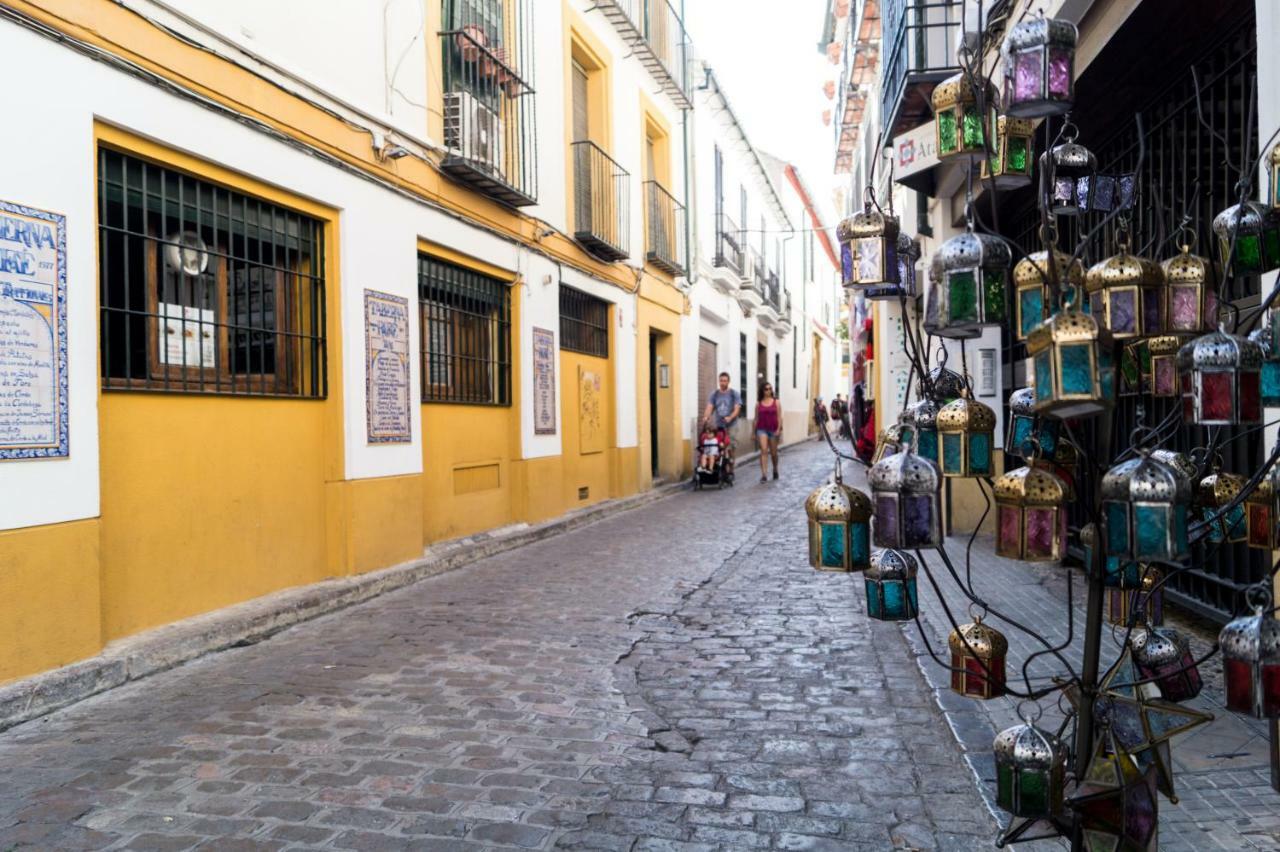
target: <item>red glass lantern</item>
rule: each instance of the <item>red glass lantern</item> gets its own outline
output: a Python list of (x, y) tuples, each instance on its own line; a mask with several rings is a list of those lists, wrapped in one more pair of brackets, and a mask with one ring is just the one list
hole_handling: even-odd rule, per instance
[(1280, 719), (1280, 624), (1266, 611), (1271, 599), (1264, 587), (1254, 587), (1249, 594), (1255, 610), (1254, 615), (1237, 618), (1223, 628), (1218, 639), (1223, 657), (1225, 687), (1228, 709), (1260, 718)]
[(961, 695), (987, 699), (1004, 695), (1006, 681), (1005, 668), (1008, 645), (1006, 638), (997, 630), (984, 624), (979, 616), (971, 623), (963, 625), (951, 632), (948, 641), (951, 659), (951, 689)]
[(1272, 481), (1263, 480), (1250, 492), (1245, 502), (1247, 541), (1248, 547), (1268, 551), (1280, 549), (1280, 531), (1277, 527), (1276, 519), (1275, 488)]
[(1145, 630), (1132, 632), (1129, 643), (1134, 662), (1143, 679), (1154, 678), (1163, 698), (1173, 701), (1184, 701), (1195, 697), (1201, 691), (1202, 681), (1187, 639), (1171, 627), (1149, 627)]

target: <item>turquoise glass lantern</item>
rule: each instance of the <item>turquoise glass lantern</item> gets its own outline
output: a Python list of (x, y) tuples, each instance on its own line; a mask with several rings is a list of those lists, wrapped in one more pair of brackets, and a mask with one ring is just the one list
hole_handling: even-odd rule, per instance
[(1028, 386), (1014, 391), (1009, 398), (1009, 422), (1004, 451), (1025, 458), (1029, 458), (1036, 443), (1043, 458), (1056, 458), (1061, 421), (1050, 417), (1039, 417), (1035, 411), (1035, 387)]
[(1280, 217), (1275, 210), (1255, 201), (1247, 201), (1242, 204), (1229, 207), (1214, 218), (1212, 227), (1218, 240), (1220, 261), (1225, 265), (1228, 278), (1259, 274), (1280, 268)]
[(1101, 487), (1105, 553), (1122, 561), (1139, 562), (1179, 561), (1189, 557), (1188, 518), (1192, 488), (1191, 482), (1175, 468), (1153, 457), (1148, 450), (1142, 449), (1138, 455), (1111, 468), (1102, 479)]
[(863, 574), (867, 605), (867, 612), (870, 617), (884, 621), (910, 621), (918, 615), (917, 580), (918, 565), (914, 555), (894, 549), (879, 550), (872, 555), (870, 565)]
[(870, 520), (872, 512), (870, 498), (862, 492), (837, 481), (822, 485), (810, 495), (805, 504), (809, 522), (809, 556), (811, 567), (821, 571), (840, 572), (846, 573), (865, 569), (870, 563)]
[[(1046, 319), (1050, 312), (1049, 308), (1057, 309), (1048, 296), (1049, 277), (1048, 252), (1040, 251), (1026, 256), (1014, 266), (1012, 275), (1014, 284), (1016, 321), (1014, 330), (1017, 340), (1026, 340), (1030, 333)], [(1085, 274), (1082, 263), (1078, 259), (1072, 262), (1071, 255), (1055, 250), (1053, 251), (1056, 278), (1060, 287), (1069, 287), (1078, 294), (1083, 288)]]
[(912, 404), (907, 410), (905, 416), (906, 421), (914, 431), (917, 453), (931, 459), (938, 459), (938, 441), (937, 418), (941, 406), (935, 401), (927, 397)]
[(1249, 339), (1262, 348), (1263, 360), (1260, 370), (1260, 388), (1261, 406), (1272, 407), (1280, 406), (1280, 312), (1274, 309), (1268, 312), (1267, 322), (1249, 334)]
[(996, 418), (992, 409), (966, 395), (942, 407), (936, 418), (939, 446), (938, 461), (944, 476), (954, 478), (991, 476), (994, 470), (994, 431)]
[(990, 235), (965, 232), (944, 242), (935, 255), (939, 277), (934, 283), (936, 311), (934, 334), (942, 337), (964, 339), (975, 336), (984, 325), (1003, 323), (1006, 315), (1006, 290), (1009, 283), (1011, 252), (1004, 240)]
[(1091, 315), (1067, 307), (1055, 314), (1035, 329), (1028, 338), (1027, 350), (1034, 367), (1035, 408), (1038, 414), (1066, 418), (1094, 416), (1108, 410), (1114, 403), (1116, 392), (1116, 371), (1111, 337)]
[(1245, 507), (1243, 501), (1235, 501), (1247, 484), (1246, 477), (1215, 470), (1199, 482), (1196, 491), (1196, 503), (1203, 513), (1209, 530), (1208, 539), (1215, 543), (1235, 543), (1247, 540)]

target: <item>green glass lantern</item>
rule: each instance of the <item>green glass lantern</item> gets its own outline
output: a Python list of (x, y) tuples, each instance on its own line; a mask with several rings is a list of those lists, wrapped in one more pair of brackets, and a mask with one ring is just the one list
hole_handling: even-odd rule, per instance
[(991, 476), (994, 470), (994, 431), (996, 419), (993, 410), (984, 404), (966, 396), (944, 405), (939, 412), (936, 420), (939, 442), (938, 462), (945, 477), (955, 478)]
[(926, 397), (909, 406), (905, 415), (905, 421), (913, 430), (916, 442), (916, 451), (927, 458), (938, 459), (938, 443), (937, 416), (941, 406), (934, 400)]
[[(1048, 294), (1049, 271), (1046, 251), (1039, 251), (1025, 257), (1013, 267), (1013, 278), (1015, 290), (1016, 324), (1014, 331), (1017, 340), (1025, 340), (1035, 328), (1041, 324), (1050, 312), (1047, 308), (1058, 309)], [(1083, 289), (1085, 275), (1082, 263), (1078, 259), (1073, 262), (1070, 255), (1055, 249), (1053, 253), (1056, 276), (1060, 286), (1070, 288), (1078, 294)]]
[(1244, 503), (1230, 505), (1243, 490), (1248, 481), (1245, 477), (1216, 470), (1199, 482), (1196, 492), (1197, 505), (1202, 510), (1209, 529), (1209, 541), (1217, 543), (1237, 543), (1247, 540)]
[(939, 264), (940, 279), (936, 282), (936, 327), (933, 333), (946, 338), (969, 338), (980, 332), (982, 325), (1003, 323), (1006, 315), (1006, 290), (1010, 275), (1011, 252), (1004, 240), (990, 235), (965, 232), (944, 242), (935, 256), (935, 262)]
[(1101, 485), (1105, 553), (1123, 561), (1142, 562), (1179, 561), (1189, 556), (1188, 519), (1192, 486), (1185, 476), (1173, 467), (1153, 457), (1150, 451), (1141, 449), (1137, 456), (1112, 467), (1103, 477)]
[(1120, 357), (1118, 372), (1118, 395), (1123, 396), (1132, 396), (1138, 394), (1140, 388), (1149, 388), (1151, 380), (1151, 362), (1146, 339), (1136, 339), (1118, 345)]
[(1263, 347), (1252, 340), (1217, 331), (1197, 338), (1182, 346), (1176, 358), (1180, 375), (1184, 420), (1189, 423), (1208, 426), (1257, 424), (1261, 421), (1261, 370), (1264, 359)]
[(985, 147), (996, 118), (996, 95), (994, 86), (984, 81), (981, 104), (977, 93), (964, 74), (960, 73), (944, 80), (934, 88), (931, 97), (935, 120), (938, 159), (944, 161), (966, 157), (985, 158)]
[(848, 573), (865, 569), (870, 563), (870, 520), (872, 512), (870, 498), (862, 492), (837, 481), (822, 485), (811, 493), (805, 504), (808, 518), (809, 559), (812, 567), (821, 571)]
[(864, 210), (842, 221), (837, 229), (837, 235), (843, 245), (850, 246), (851, 262), (847, 275), (842, 275), (845, 288), (865, 288), (900, 284), (900, 269), (898, 255), (898, 244), (900, 229), (898, 218), (867, 205)]
[(1129, 254), (1127, 241), (1122, 241), (1120, 252), (1091, 267), (1086, 275), (1085, 288), (1089, 295), (1092, 312), (1117, 340), (1162, 334), (1165, 327), (1165, 308), (1164, 275), (1161, 267), (1151, 260)]
[(997, 806), (1017, 817), (1032, 818), (1050, 818), (1060, 813), (1063, 799), (1066, 756), (1067, 750), (1057, 738), (1024, 719), (1024, 723), (1006, 729), (996, 736), (993, 745), (997, 785)]
[(1033, 165), (1033, 144), (1034, 122), (1030, 120), (1001, 116), (996, 121), (996, 133), (991, 158), (983, 160), (981, 178), (984, 183), (993, 183), (998, 190), (1016, 189), (1030, 184)]
[(925, 314), (923, 325), (926, 334), (933, 336), (945, 336), (951, 339), (971, 339), (981, 336), (981, 327), (976, 324), (954, 325), (945, 329), (940, 326), (941, 302), (945, 295), (945, 277), (940, 253), (935, 253), (930, 263), (928, 286), (925, 297)]
[[(1225, 265), (1227, 278), (1260, 274), (1280, 268), (1280, 214), (1274, 209), (1254, 201), (1247, 201), (1242, 204), (1229, 207), (1214, 218), (1212, 227), (1218, 239), (1220, 261)], [(1234, 237), (1234, 251), (1230, 248)]]
[(1208, 259), (1190, 253), (1190, 245), (1183, 245), (1179, 254), (1163, 262), (1162, 267), (1166, 283), (1166, 313), (1168, 333), (1178, 335), (1200, 335), (1216, 328), (1218, 309), (1216, 294), (1211, 284), (1212, 267)]
[(1028, 338), (1027, 351), (1033, 362), (1037, 413), (1062, 418), (1085, 417), (1097, 415), (1109, 409), (1115, 401), (1115, 365), (1111, 337), (1090, 315), (1071, 308), (1064, 308), (1036, 328)]
[(1043, 457), (1054, 458), (1057, 454), (1061, 421), (1055, 418), (1038, 416), (1035, 411), (1035, 387), (1028, 386), (1014, 391), (1008, 399), (1009, 421), (1005, 447), (1006, 452), (1027, 459), (1036, 445)]
[(917, 579), (918, 565), (916, 559), (910, 553), (894, 549), (879, 550), (872, 555), (870, 565), (863, 574), (868, 616), (883, 621), (910, 621), (918, 615)]

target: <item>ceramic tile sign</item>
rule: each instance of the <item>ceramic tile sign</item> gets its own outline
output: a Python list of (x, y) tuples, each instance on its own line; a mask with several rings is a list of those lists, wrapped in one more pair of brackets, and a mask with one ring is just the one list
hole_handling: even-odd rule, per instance
[(365, 310), (367, 439), (369, 444), (406, 443), (411, 441), (411, 412), (409, 330), (409, 306), (407, 298), (365, 289)]
[(66, 263), (65, 216), (0, 200), (0, 460), (67, 457), (69, 453), (66, 312)]
[(533, 408), (535, 434), (542, 435), (556, 434), (555, 385), (555, 364), (556, 352), (554, 334), (551, 330), (534, 327), (532, 331), (533, 366)]

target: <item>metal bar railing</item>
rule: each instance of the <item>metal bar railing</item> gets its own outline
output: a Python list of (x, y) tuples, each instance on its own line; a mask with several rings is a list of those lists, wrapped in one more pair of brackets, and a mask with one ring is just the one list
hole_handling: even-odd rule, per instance
[(574, 185), (575, 237), (595, 253), (610, 260), (616, 260), (629, 256), (629, 183), (630, 175), (597, 144), (587, 139), (572, 143), (574, 158)]
[(687, 97), (690, 93), (687, 59), (688, 36), (682, 19), (669, 0), (608, 0), (608, 4), (621, 10), (638, 33), (642, 36), (663, 70), (679, 90)]
[(685, 208), (659, 183), (653, 180), (644, 182), (644, 194), (646, 201), (646, 260), (674, 274), (685, 274)]
[(883, 11), (884, 26), (882, 32), (884, 64), (881, 111), (886, 128), (895, 123), (912, 74), (928, 73), (937, 76), (958, 71), (955, 55), (957, 40), (962, 30), (963, 14), (961, 0), (935, 0), (931, 2), (908, 2), (904, 0), (886, 0)]
[(738, 225), (728, 215), (721, 213), (717, 224), (715, 266), (727, 268), (740, 275), (744, 269), (743, 235)]

